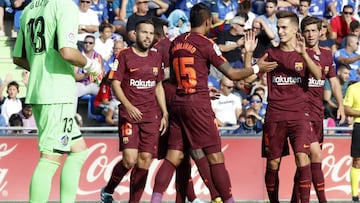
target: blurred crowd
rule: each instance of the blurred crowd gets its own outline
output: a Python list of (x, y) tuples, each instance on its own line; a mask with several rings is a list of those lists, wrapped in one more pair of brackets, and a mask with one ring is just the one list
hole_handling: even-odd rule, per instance
[[(213, 20), (213, 25), (208, 37), (214, 40), (218, 45), (223, 55), (235, 68), (243, 68), (244, 44), (245, 31), (251, 29), (257, 34), (258, 44), (254, 54), (254, 62), (261, 56), (264, 50), (278, 45), (279, 41), (277, 26), (276, 12), (280, 10), (289, 10), (297, 13), (300, 20), (307, 16), (315, 16), (322, 19), (322, 26), (320, 40), (320, 45), (332, 50), (337, 73), (337, 77), (342, 87), (343, 97), (349, 84), (360, 80), (360, 49), (359, 44), (360, 28), (359, 1), (313, 0), (179, 0), (72, 0), (79, 6), (78, 47), (81, 52), (89, 58), (98, 60), (103, 66), (103, 73), (97, 76), (89, 75), (80, 68), (75, 68), (74, 72), (77, 83), (77, 95), (76, 104), (81, 100), (87, 100), (90, 104), (90, 114), (99, 115), (96, 120), (113, 126), (117, 125), (119, 101), (113, 96), (108, 73), (118, 65), (113, 60), (121, 50), (133, 44), (135, 40), (135, 25), (139, 20), (151, 18), (163, 24), (166, 36), (171, 40), (190, 29), (189, 14), (191, 7), (197, 3), (203, 2), (211, 8)], [(233, 81), (225, 77), (213, 67), (209, 72), (209, 86), (217, 88), (219, 92), (218, 99), (212, 101), (212, 106), (223, 135), (261, 135), (267, 104), (267, 89), (266, 74), (250, 83), (245, 80)], [(19, 82), (23, 82), (26, 87), (28, 73), (23, 71), (23, 81), (13, 81), (11, 76), (4, 78), (0, 85), (1, 92), (6, 89), (6, 95), (0, 95), (1, 114), (0, 119), (0, 126), (18, 126), (35, 127), (31, 111), (31, 105), (26, 104), (17, 96), (19, 92)], [(10, 33), (12, 38), (16, 38), (19, 27), (21, 12), (31, 0), (0, 0), (0, 37)], [(336, 114), (337, 104), (331, 92), (331, 85), (326, 80), (324, 98), (324, 127), (334, 127), (339, 126)], [(11, 27), (4, 27), (4, 19), (6, 15), (11, 16), (13, 22)], [(79, 125), (83, 125), (82, 117), (90, 115), (75, 115)], [(342, 126), (352, 126), (352, 120), (350, 116)], [(325, 134), (332, 134), (336, 131), (329, 131)], [(31, 131), (17, 132), (10, 133), (27, 133)], [(0, 134), (9, 133), (0, 130)]]

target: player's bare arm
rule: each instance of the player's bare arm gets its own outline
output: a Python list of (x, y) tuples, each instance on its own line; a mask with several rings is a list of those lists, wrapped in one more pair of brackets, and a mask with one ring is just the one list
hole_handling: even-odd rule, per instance
[(161, 120), (159, 132), (160, 130), (162, 136), (166, 131), (168, 127), (168, 114), (166, 106), (165, 95), (164, 90), (162, 84), (162, 82), (158, 82), (156, 86), (155, 93), (156, 98), (159, 106), (162, 112), (162, 116), (163, 115)]
[(305, 62), (308, 69), (314, 77), (314, 78), (319, 79), (321, 79), (322, 74), (321, 70), (322, 70), (311, 58), (308, 54), (306, 48), (305, 38), (299, 33), (297, 33), (296, 36), (296, 44), (294, 48), (296, 52), (298, 52), (303, 58)]
[(131, 103), (127, 98), (124, 93), (124, 92), (121, 87), (121, 82), (117, 80), (113, 80), (112, 83), (112, 85), (113, 91), (116, 97), (122, 104), (126, 109), (130, 117), (136, 121), (140, 121), (142, 118), (142, 112), (140, 112), (138, 108), (137, 108), (133, 105)]
[(333, 78), (329, 78), (329, 80), (331, 87), (332, 94), (333, 94), (338, 104), (337, 117), (337, 119), (340, 119), (340, 124), (344, 123), (346, 118), (345, 112), (344, 111), (343, 98), (341, 90), (341, 86), (337, 78), (335, 77), (331, 77)]
[(360, 116), (360, 112), (359, 110), (355, 110), (351, 107), (346, 105), (344, 105), (345, 114), (348, 116), (354, 117), (358, 117)]

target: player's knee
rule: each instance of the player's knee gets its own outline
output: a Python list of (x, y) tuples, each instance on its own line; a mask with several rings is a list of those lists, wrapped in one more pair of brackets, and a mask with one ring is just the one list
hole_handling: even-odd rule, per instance
[(278, 159), (268, 160), (267, 163), (267, 168), (271, 169), (272, 170), (278, 170), (280, 165), (281, 160), (279, 157)]
[(145, 152), (140, 152), (138, 158), (137, 163), (140, 168), (149, 168), (151, 164), (153, 159), (152, 158), (152, 154)]
[(353, 162), (352, 166), (355, 168), (360, 168), (360, 157), (355, 157), (354, 159), (353, 157)]
[(168, 150), (166, 157), (167, 160), (171, 162), (174, 166), (176, 166), (180, 165), (180, 164), (184, 158), (184, 156), (183, 152), (176, 150)]
[(310, 164), (310, 160), (309, 156), (305, 153), (301, 152), (297, 152), (299, 153), (296, 153), (295, 157), (295, 161), (297, 166), (300, 167), (306, 166)]
[(316, 163), (320, 163), (322, 160), (322, 156), (321, 151), (319, 152), (315, 152), (313, 153), (312, 151), (310, 158), (311, 158), (311, 162)]
[(219, 153), (212, 153), (207, 155), (208, 160), (210, 164), (217, 164), (224, 163), (224, 156), (222, 152), (217, 152)]

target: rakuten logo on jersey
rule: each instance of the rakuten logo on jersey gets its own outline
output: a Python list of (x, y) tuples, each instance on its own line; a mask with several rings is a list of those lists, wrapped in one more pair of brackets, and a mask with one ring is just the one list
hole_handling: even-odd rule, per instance
[(321, 79), (318, 80), (314, 78), (309, 78), (308, 81), (308, 86), (311, 87), (323, 87), (325, 83), (325, 80), (321, 80)]
[(156, 85), (156, 81), (149, 80), (145, 81), (141, 80), (142, 79), (137, 80), (133, 79), (130, 79), (130, 86), (134, 86), (138, 89), (145, 89), (154, 87)]
[(291, 77), (277, 76), (273, 76), (272, 79), (272, 83), (274, 83), (278, 85), (292, 85), (300, 83), (302, 83), (302, 78), (300, 77)]

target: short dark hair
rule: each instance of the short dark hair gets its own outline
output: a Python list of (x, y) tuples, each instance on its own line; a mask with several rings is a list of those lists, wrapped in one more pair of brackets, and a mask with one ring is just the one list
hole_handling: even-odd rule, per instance
[(15, 81), (10, 81), (12, 82), (8, 83), (7, 88), (9, 88), (11, 86), (15, 86), (18, 91), (19, 91), (19, 84)]
[(103, 32), (105, 28), (110, 28), (112, 30), (113, 29), (113, 25), (112, 24), (103, 22), (103, 23), (100, 24), (99, 28), (99, 32)]
[(354, 11), (354, 9), (352, 5), (348, 4), (349, 5), (345, 5), (342, 10), (343, 13), (345, 10), (345, 9), (350, 8)]
[(306, 17), (302, 19), (300, 26), (301, 28), (301, 32), (303, 32), (306, 26), (314, 24), (318, 24), (317, 25), (318, 30), (321, 30), (321, 23), (322, 25), (321, 19), (318, 18), (314, 16), (306, 16)]
[(301, 0), (298, 2), (308, 2), (310, 6), (311, 4), (311, 0)]
[(299, 19), (297, 15), (298, 14), (293, 13), (295, 12), (284, 10), (277, 12), (276, 15), (277, 19), (285, 18), (289, 18), (291, 22), (296, 23), (297, 27), (299, 24)]
[[(261, 102), (263, 102), (262, 98), (260, 94), (256, 93), (253, 93), (249, 98), (249, 102), (251, 100), (253, 96), (258, 96)], [(253, 91), (255, 92), (257, 90)], [(263, 90), (264, 90), (264, 89), (263, 88)]]
[(88, 38), (92, 38), (95, 42), (95, 38), (94, 35), (86, 35), (84, 39)]
[(338, 65), (337, 69), (338, 71), (344, 69), (351, 70), (351, 67), (347, 64), (343, 63), (341, 63), (339, 64)]
[(197, 3), (199, 4), (195, 4), (191, 9), (190, 14), (190, 23), (192, 28), (199, 27), (208, 19), (211, 18), (211, 12), (210, 8), (203, 3)]
[(350, 26), (350, 31), (353, 32), (358, 28), (360, 28), (360, 22), (356, 20), (352, 20), (354, 21), (351, 21)]
[(152, 19), (145, 19), (143, 20), (137, 21), (135, 27), (135, 29), (136, 33), (139, 29), (140, 24), (150, 24), (154, 26), (155, 29), (155, 27), (154, 23)]
[(23, 122), (21, 116), (18, 114), (12, 114), (9, 119), (9, 125), (12, 126), (23, 126)]
[(275, 3), (273, 4), (278, 5), (278, 1), (276, 0), (267, 0), (266, 3)]

